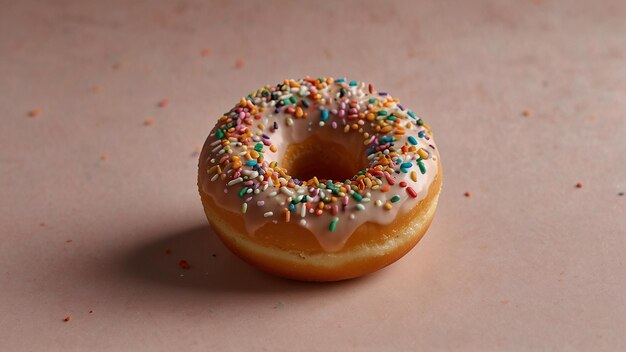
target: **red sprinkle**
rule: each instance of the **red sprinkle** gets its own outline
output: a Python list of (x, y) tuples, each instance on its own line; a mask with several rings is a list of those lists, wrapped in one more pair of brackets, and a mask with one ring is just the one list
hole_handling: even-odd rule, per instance
[(576, 188), (582, 188), (583, 186), (582, 182), (578, 182), (576, 185)]
[(408, 184), (404, 181), (401, 181), (399, 184), (400, 187), (406, 187), (407, 185)]
[(466, 192), (465, 191), (464, 196), (469, 198), (470, 196), (471, 198), (471, 193), (470, 192)]
[(409, 187), (406, 188), (406, 192), (413, 198), (416, 198), (417, 197), (417, 193), (416, 192), (413, 188), (409, 186)]
[(186, 269), (190, 269), (191, 266), (190, 265), (186, 260), (180, 260), (179, 262), (179, 266), (183, 269), (188, 270)]
[(370, 94), (373, 94), (373, 85), (371, 83), (368, 85), (368, 89)]
[(395, 183), (395, 182), (388, 172), (387, 173), (385, 170), (384, 175), (386, 179), (389, 184), (390, 185), (394, 185)]
[(66, 316), (63, 320), (63, 321), (68, 322), (71, 320), (71, 316), (67, 315), (69, 316)]
[(158, 102), (158, 106), (162, 108), (163, 108), (169, 105), (169, 99), (165, 98), (163, 99)]

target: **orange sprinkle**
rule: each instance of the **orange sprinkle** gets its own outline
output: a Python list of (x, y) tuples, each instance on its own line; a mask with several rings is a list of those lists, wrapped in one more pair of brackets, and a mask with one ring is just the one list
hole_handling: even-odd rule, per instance
[(143, 124), (146, 126), (151, 126), (155, 124), (155, 120), (151, 118), (144, 120)]
[(67, 316), (62, 320), (65, 322), (69, 322), (71, 320), (71, 316), (67, 315), (69, 316)]
[(465, 191), (464, 196), (469, 198), (470, 196), (471, 198), (471, 193), (470, 192), (466, 192)]
[(31, 117), (36, 117), (42, 114), (42, 110), (38, 108), (34, 108), (36, 109), (33, 109), (28, 112), (28, 116)]
[(390, 190), (390, 186), (386, 185), (385, 185), (380, 188), (381, 192), (388, 192)]

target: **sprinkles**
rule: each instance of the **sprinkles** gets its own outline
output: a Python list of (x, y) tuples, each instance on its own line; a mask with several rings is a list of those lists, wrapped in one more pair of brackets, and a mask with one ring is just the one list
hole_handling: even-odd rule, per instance
[[(432, 134), (424, 121), (385, 92), (375, 92), (373, 85), (343, 78), (305, 78), (298, 80), (286, 80), (274, 86), (264, 86), (241, 98), (238, 104), (220, 117), (210, 137), (214, 139), (209, 145), (206, 167), (207, 179), (223, 182), (225, 192), (241, 199), (241, 213), (247, 216), (261, 216), (272, 219), (273, 223), (293, 221), (304, 226), (313, 221), (327, 221), (329, 233), (335, 232), (340, 218), (362, 219), (364, 215), (356, 216), (357, 212), (376, 212), (396, 210), (395, 204), (421, 198), (429, 188), (424, 183), (432, 181), (432, 176), (427, 173), (432, 166), (435, 174), (437, 153), (431, 140)], [(341, 180), (326, 179), (318, 175), (308, 179), (296, 179), (275, 159), (279, 147), (276, 143), (279, 128), (286, 128), (285, 134), (292, 134), (290, 128), (306, 128), (306, 132), (325, 131), (340, 134), (336, 136), (359, 134), (362, 139), (354, 148), (363, 148), (366, 164), (352, 178)], [(242, 61), (235, 64), (238, 69), (245, 65)], [(418, 178), (417, 170), (425, 176)], [(162, 108), (170, 102), (165, 100)], [(406, 192), (408, 197), (402, 196)]]

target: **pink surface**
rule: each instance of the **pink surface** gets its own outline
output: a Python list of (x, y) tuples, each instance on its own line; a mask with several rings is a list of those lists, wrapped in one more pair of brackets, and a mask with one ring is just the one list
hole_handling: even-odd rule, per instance
[[(572, 1), (460, 2), (453, 4), (407, 2), (205, 2), (139, 1), (3, 1), (0, 13), (0, 259), (0, 349), (8, 351), (267, 350), (552, 350), (609, 351), (626, 350), (625, 197), (617, 194), (626, 190), (626, 3)], [(232, 106), (241, 96), (262, 85), (307, 75), (333, 75), (368, 81), (402, 99), (432, 124), (444, 164), (444, 188), (436, 221), (418, 247), (393, 266), (362, 279), (332, 284), (307, 284), (272, 278), (247, 266), (225, 250), (207, 227), (196, 190), (196, 147), (200, 146), (218, 115)], [(177, 266), (180, 258), (191, 263), (188, 271)], [(163, 97), (171, 102), (164, 108), (156, 106)], [(34, 108), (42, 109), (38, 117), (27, 116)]]

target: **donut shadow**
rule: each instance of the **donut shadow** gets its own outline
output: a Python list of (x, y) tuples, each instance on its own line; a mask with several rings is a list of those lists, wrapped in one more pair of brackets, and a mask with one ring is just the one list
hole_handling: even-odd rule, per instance
[(230, 252), (219, 239), (209, 225), (189, 229), (176, 233), (164, 236), (140, 246), (130, 253), (124, 265), (124, 271), (140, 279), (163, 285), (191, 289), (195, 289), (211, 291), (234, 291), (251, 294), (293, 291), (330, 290), (349, 286), (362, 284), (370, 280), (373, 275), (345, 281), (325, 283), (303, 282), (280, 278), (261, 271), (251, 266)]

